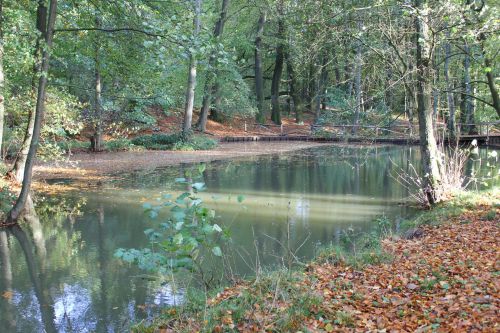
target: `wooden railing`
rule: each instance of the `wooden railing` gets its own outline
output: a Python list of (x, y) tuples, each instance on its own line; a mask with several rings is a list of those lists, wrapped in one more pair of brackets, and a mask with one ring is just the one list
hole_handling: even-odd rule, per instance
[[(383, 136), (399, 138), (418, 139), (418, 124), (412, 124), (402, 125), (396, 124), (388, 126), (366, 125), (338, 124), (314, 125), (289, 124), (285, 125), (265, 124), (252, 124), (249, 126), (245, 121), (244, 126), (244, 132), (258, 132), (262, 135), (279, 135), (284, 136), (301, 135), (316, 136), (320, 135), (322, 131), (331, 133), (332, 136), (347, 137), (376, 137)], [(478, 136), (487, 138), (492, 135), (500, 135), (500, 121), (494, 122), (486, 122), (471, 124), (456, 123), (456, 133), (461, 137), (465, 137)], [(448, 131), (446, 123), (437, 123), (437, 133), (443, 137), (446, 130)], [(464, 130), (468, 130), (472, 125), (476, 134), (461, 134)]]

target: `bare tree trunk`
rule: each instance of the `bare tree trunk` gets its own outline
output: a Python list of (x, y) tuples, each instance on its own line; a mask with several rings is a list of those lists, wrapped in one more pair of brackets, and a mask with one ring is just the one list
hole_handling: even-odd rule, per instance
[(292, 61), (288, 53), (286, 57), (287, 59), (287, 70), (290, 80), (290, 94), (293, 100), (296, 122), (297, 123), (301, 123), (303, 120), (303, 108), (304, 108), (301, 94), (298, 88), (298, 83), (297, 76), (294, 69)]
[(321, 116), (321, 103), (324, 96), (327, 77), (328, 74), (327, 69), (328, 57), (328, 53), (325, 52), (322, 58), (322, 62), (316, 84), (316, 90), (315, 113), (315, 123), (317, 123)]
[(433, 118), (431, 103), (431, 94), (432, 90), (431, 77), (431, 48), (429, 42), (429, 28), (426, 21), (425, 21), (429, 14), (429, 9), (425, 0), (415, 0), (417, 12), (415, 21), (417, 34), (416, 38), (417, 84), (417, 106), (419, 122), (420, 142), (424, 180), (422, 185), (422, 189), (426, 197), (428, 202), (432, 205), (441, 200), (439, 190), (441, 182), (441, 176), (442, 164), (440, 152), (438, 151), (437, 144), (434, 133)]
[[(33, 68), (32, 89), (34, 95), (37, 88), (37, 79), (40, 72), (41, 66), (42, 44), (44, 39), (46, 39), (47, 29), (47, 8), (45, 4), (45, 0), (39, 0), (38, 2), (36, 26), (39, 34), (36, 40), (34, 55), (35, 63)], [(20, 150), (17, 155), (12, 168), (9, 172), (9, 175), (19, 182), (23, 181), (25, 166), (33, 135), (33, 130), (35, 122), (35, 114), (34, 110), (30, 110), (28, 116), (28, 123)]]
[[(448, 112), (449, 110), (447, 125), (449, 132), (450, 137), (454, 137), (456, 128), (455, 119), (455, 107), (453, 91), (453, 86), (450, 79), (449, 70), (449, 66), (451, 54), (451, 44), (447, 41), (444, 46), (445, 51), (445, 55), (444, 72), (447, 94)], [(450, 35), (449, 30), (445, 32), (448, 39)]]
[(283, 68), (284, 60), (284, 48), (282, 40), (284, 36), (283, 8), (283, 0), (279, 0), (277, 6), (278, 16), (278, 29), (277, 33), (278, 43), (276, 49), (276, 54), (275, 63), (272, 81), (271, 86), (271, 106), (272, 104), (271, 117), (272, 121), (276, 124), (281, 124), (281, 117), (279, 95), (280, 85)]
[(4, 54), (4, 48), (3, 43), (4, 45), (3, 26), (3, 0), (0, 0), (0, 160), (4, 159), (3, 158), (3, 129), (4, 125), (5, 103), (5, 98), (4, 93), (5, 89), (4, 78), (3, 62)]
[(256, 121), (259, 123), (265, 123), (264, 94), (263, 90), (264, 88), (262, 62), (262, 57), (261, 53), (262, 45), (262, 38), (265, 24), (266, 20), (266, 13), (264, 10), (260, 15), (258, 23), (257, 33), (255, 41), (255, 85), (257, 104), (258, 112), (256, 116)]
[[(283, 69), (284, 59), (284, 54), (283, 45), (281, 39), (278, 43), (276, 50), (276, 54), (274, 71), (271, 86), (271, 102), (272, 106), (271, 117), (272, 121), (276, 124), (281, 124), (281, 114), (280, 109), (279, 94), (281, 78)], [(278, 22), (278, 38), (280, 39), (283, 37), (284, 29), (284, 25), (281, 17)]]
[(463, 101), (463, 111), (465, 116), (463, 118), (465, 122), (466, 126), (462, 130), (467, 133), (470, 134), (476, 133), (474, 114), (474, 100), (472, 97), (474, 94), (471, 81), (470, 68), (470, 49), (467, 43), (465, 43), (464, 48), (465, 53), (464, 62), (464, 90), (465, 94), (462, 95)]
[(57, 0), (50, 0), (47, 29), (45, 36), (45, 47), (43, 48), (41, 70), (39, 76), (38, 90), (35, 113), (35, 118), (33, 130), (33, 135), (27, 156), (24, 170), (24, 174), (21, 191), (14, 206), (7, 215), (6, 222), (16, 222), (25, 206), (30, 190), (32, 178), (32, 170), (35, 159), (39, 141), (42, 123), (45, 111), (45, 103), (47, 80), (49, 69), (50, 52), (52, 46), (57, 7)]
[[(210, 108), (212, 94), (217, 93), (213, 84), (214, 78), (215, 80), (217, 76), (216, 63), (216, 55), (213, 51), (209, 58), (208, 70), (214, 71), (211, 73), (207, 73), (207, 78), (205, 83), (203, 100), (202, 107), (199, 118), (196, 125), (199, 131), (205, 132), (208, 115)], [(214, 36), (216, 43), (219, 39), (223, 32), (224, 26), (226, 19), (230, 0), (223, 0), (219, 19), (216, 23), (214, 30)]]
[(488, 69), (486, 73), (488, 85), (491, 94), (493, 105), (497, 113), (498, 117), (500, 117), (500, 98), (496, 87), (495, 78), (492, 72), (493, 71), (493, 67), (492, 66), (491, 61), (486, 55), (484, 51), (483, 50), (485, 66)]
[[(186, 94), (186, 100), (182, 132), (184, 136), (188, 136), (190, 134), (193, 114), (195, 91), (196, 85), (197, 66), (197, 62), (196, 55), (190, 52), (190, 60), (189, 67), (188, 82)], [(195, 2), (194, 28), (193, 35), (193, 40), (197, 40), (200, 31), (201, 25), (201, 4), (202, 0), (194, 0)]]
[[(356, 73), (354, 86), (355, 90), (356, 99), (355, 100), (356, 105), (355, 106), (354, 121), (353, 123), (352, 134), (356, 134), (358, 128), (361, 108), (362, 106), (362, 89), (361, 85), (362, 65), (362, 57), (361, 42), (358, 41), (356, 48), (356, 60), (355, 69)], [(359, 20), (358, 25), (359, 30), (361, 30), (361, 23)]]
[[(97, 36), (95, 40), (94, 69), (94, 112), (93, 119), (94, 132), (91, 138), (91, 150), (95, 152), (102, 151), (103, 121), (102, 96), (102, 86), (100, 70), (100, 42)], [(96, 12), (95, 22), (98, 29), (101, 24), (97, 13)]]

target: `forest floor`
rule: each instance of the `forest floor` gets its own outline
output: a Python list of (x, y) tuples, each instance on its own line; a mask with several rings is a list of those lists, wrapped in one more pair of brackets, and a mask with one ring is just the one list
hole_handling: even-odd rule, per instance
[(309, 142), (245, 142), (243, 143), (223, 143), (213, 150), (205, 151), (128, 151), (93, 153), (79, 152), (73, 154), (63, 161), (51, 162), (40, 162), (34, 169), (35, 179), (40, 180), (59, 178), (69, 178), (74, 180), (97, 181), (124, 172), (139, 170), (151, 170), (160, 167), (185, 163), (207, 162), (216, 160), (280, 153), (325, 145), (325, 143)]
[[(230, 331), (253, 332), (275, 331), (314, 332), (498, 332), (500, 328), (500, 276), (500, 191), (496, 189), (487, 193), (462, 195), (448, 203), (421, 215), (411, 222), (412, 227), (419, 226), (411, 237), (398, 237), (394, 235), (381, 241), (383, 253), (363, 253), (364, 264), (356, 263), (336, 253), (325, 254), (304, 268), (292, 273), (276, 272), (253, 281), (241, 282), (234, 286), (221, 291), (208, 301), (208, 306), (186, 314), (183, 309), (170, 310), (163, 319), (156, 322), (156, 332), (175, 332), (202, 331), (225, 332)], [(145, 328), (137, 327), (137, 332), (147, 332)]]

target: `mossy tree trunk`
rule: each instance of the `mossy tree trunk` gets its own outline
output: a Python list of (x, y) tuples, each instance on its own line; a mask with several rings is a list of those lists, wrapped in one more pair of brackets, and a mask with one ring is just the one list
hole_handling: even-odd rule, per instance
[(431, 50), (428, 21), (429, 17), (429, 10), (426, 0), (415, 0), (416, 7), (417, 11), (415, 20), (416, 30), (416, 51), (417, 73), (417, 107), (419, 123), (420, 140), (420, 144), (422, 159), (422, 166), (423, 178), (422, 189), (429, 204), (432, 205), (440, 201), (441, 197), (440, 189), (442, 176), (442, 157), (438, 148), (434, 132), (433, 111), (431, 105), (432, 87), (431, 64)]

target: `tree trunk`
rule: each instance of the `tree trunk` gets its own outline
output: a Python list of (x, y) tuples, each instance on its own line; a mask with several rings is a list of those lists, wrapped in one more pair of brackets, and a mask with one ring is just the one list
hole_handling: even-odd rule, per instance
[(3, 158), (3, 130), (4, 124), (5, 102), (4, 90), (5, 88), (4, 79), (3, 62), (4, 54), (4, 50), (3, 43), (4, 45), (3, 28), (3, 0), (0, 0), (0, 160), (4, 159)]
[(281, 123), (280, 103), (279, 98), (280, 85), (283, 68), (284, 60), (284, 48), (282, 40), (284, 36), (284, 24), (282, 14), (283, 16), (283, 2), (282, 0), (278, 2), (278, 29), (277, 33), (278, 43), (276, 49), (276, 54), (275, 63), (271, 86), (271, 106), (272, 104), (271, 118), (274, 123), (280, 125)]
[[(196, 55), (190, 52), (189, 59), (190, 57), (189, 67), (188, 82), (186, 94), (186, 100), (184, 116), (183, 126), (182, 130), (183, 136), (189, 136), (191, 129), (192, 119), (193, 113), (195, 92), (196, 84), (196, 80), (197, 62)], [(193, 24), (194, 24), (193, 40), (197, 41), (201, 26), (201, 4), (202, 0), (195, 0), (195, 12)]]
[(41, 128), (45, 110), (45, 103), (47, 80), (49, 69), (50, 52), (52, 46), (57, 7), (57, 0), (50, 0), (47, 30), (45, 37), (45, 46), (42, 53), (42, 59), (41, 70), (39, 76), (38, 91), (35, 112), (35, 118), (33, 130), (33, 135), (28, 152), (24, 169), (24, 174), (21, 191), (13, 208), (8, 212), (6, 220), (8, 222), (16, 222), (24, 208), (29, 195), (32, 178), (32, 170), (35, 159), (40, 137)]
[[(456, 129), (455, 118), (455, 107), (453, 91), (453, 86), (450, 79), (449, 72), (449, 66), (451, 54), (451, 44), (447, 41), (444, 46), (445, 51), (445, 55), (444, 72), (447, 94), (448, 112), (449, 110), (447, 125), (450, 137), (454, 137)], [(447, 30), (446, 33), (447, 38), (451, 37), (450, 36), (449, 30)]]
[[(94, 133), (91, 138), (91, 150), (95, 152), (102, 151), (103, 122), (102, 95), (102, 87), (100, 69), (100, 63), (99, 58), (100, 54), (100, 42), (98, 37), (96, 37), (95, 44), (95, 57), (94, 61), (95, 65), (94, 70), (94, 75), (95, 79), (94, 84), (94, 115), (93, 117)], [(100, 21), (96, 12), (96, 27), (100, 28)]]
[[(356, 48), (356, 62), (355, 67), (356, 69), (354, 86), (355, 92), (355, 109), (353, 126), (352, 133), (354, 136), (357, 132), (362, 104), (361, 78), (362, 72), (362, 57), (361, 42), (358, 41)], [(358, 22), (359, 31), (361, 28), (361, 22)]]
[(261, 124), (265, 123), (265, 119), (264, 92), (263, 93), (264, 85), (263, 79), (262, 58), (261, 52), (262, 44), (262, 38), (265, 24), (266, 20), (266, 13), (267, 12), (263, 11), (260, 16), (258, 23), (257, 33), (255, 41), (255, 85), (257, 104), (258, 112), (256, 116), (256, 121)]
[[(46, 39), (47, 29), (47, 8), (45, 4), (45, 0), (39, 0), (38, 2), (36, 26), (38, 31), (38, 36), (36, 40), (34, 55), (35, 63), (33, 69), (33, 76), (31, 84), (32, 86), (33, 96), (37, 90), (37, 81), (41, 68), (41, 61), (40, 57), (42, 54), (42, 44), (44, 39)], [(9, 172), (10, 176), (19, 182), (23, 181), (25, 166), (33, 135), (33, 130), (35, 122), (35, 114), (34, 110), (30, 110), (28, 116), (28, 121), (27, 126), (21, 147), (21, 148), (17, 155), (12, 168)]]
[(319, 123), (318, 122), (321, 116), (321, 101), (324, 96), (324, 92), (327, 78), (327, 69), (326, 67), (328, 62), (327, 53), (325, 53), (322, 58), (322, 63), (318, 74), (318, 78), (316, 80), (316, 85), (315, 108), (315, 123)]
[(297, 123), (301, 123), (303, 120), (303, 104), (301, 95), (298, 89), (298, 82), (296, 73), (295, 73), (292, 61), (290, 58), (289, 54), (287, 54), (287, 70), (290, 80), (290, 94), (293, 100), (296, 122)]
[(495, 109), (497, 113), (498, 117), (500, 117), (500, 98), (496, 87), (495, 78), (492, 72), (493, 71), (493, 67), (492, 66), (491, 61), (486, 55), (484, 51), (483, 50), (485, 66), (488, 70), (486, 73), (488, 85), (492, 98), (493, 106)]
[(415, 0), (417, 11), (415, 22), (416, 26), (416, 47), (417, 77), (417, 106), (419, 122), (420, 144), (422, 159), (423, 182), (422, 189), (429, 204), (433, 205), (441, 200), (440, 191), (442, 163), (434, 133), (433, 118), (431, 103), (432, 84), (431, 83), (431, 66), (429, 38), (429, 29), (425, 20), (429, 14), (429, 10), (427, 5), (426, 0)]
[(474, 110), (474, 100), (472, 97), (474, 94), (472, 87), (470, 71), (470, 64), (471, 66), (470, 57), (470, 49), (467, 43), (465, 43), (464, 48), (465, 53), (464, 60), (464, 82), (463, 87), (465, 94), (462, 95), (463, 101), (463, 109), (462, 111), (464, 115), (463, 119), (465, 123), (465, 127), (462, 127), (462, 131), (469, 134), (473, 134), (477, 132), (475, 127)]
[[(208, 72), (207, 77), (205, 84), (204, 91), (204, 95), (202, 105), (202, 107), (198, 121), (196, 125), (199, 131), (204, 132), (206, 131), (206, 125), (210, 108), (212, 94), (215, 93), (215, 88), (213, 84), (214, 78), (215, 80), (217, 76), (216, 63), (216, 56), (215, 52), (212, 52), (209, 58), (208, 71), (212, 70), (212, 73)], [(214, 30), (214, 37), (216, 42), (218, 42), (223, 32), (224, 26), (226, 19), (230, 0), (223, 0), (219, 19), (216, 23)]]

